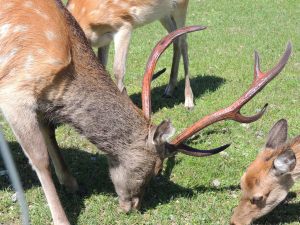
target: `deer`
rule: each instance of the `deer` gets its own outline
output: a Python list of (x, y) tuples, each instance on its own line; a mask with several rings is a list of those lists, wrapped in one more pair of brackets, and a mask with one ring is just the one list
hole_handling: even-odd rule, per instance
[(205, 29), (205, 26), (192, 26), (179, 29), (164, 37), (154, 48), (146, 66), (142, 90), (143, 108), (139, 109), (126, 94), (122, 94), (108, 73), (100, 63), (79, 25), (60, 0), (51, 0), (47, 1), (31, 0), (26, 1), (16, 0), (6, 1), (0, 0), (1, 7), (0, 14), (0, 108), (28, 160), (38, 177), (50, 209), (54, 225), (63, 225), (70, 224), (60, 201), (51, 176), (50, 163), (51, 161), (60, 184), (70, 191), (75, 192), (79, 189), (78, 182), (72, 174), (60, 152), (55, 136), (55, 128), (61, 124), (69, 124), (79, 133), (86, 138), (107, 156), (109, 173), (118, 197), (120, 208), (125, 212), (139, 209), (149, 180), (161, 170), (163, 160), (176, 154), (181, 153), (196, 157), (203, 157), (216, 154), (227, 148), (229, 144), (209, 150), (201, 150), (188, 145), (184, 142), (197, 132), (213, 123), (226, 119), (249, 123), (258, 120), (265, 112), (266, 106), (259, 112), (253, 116), (245, 116), (240, 113), (240, 109), (267, 85), (274, 78), (279, 74), (286, 64), (291, 53), (291, 44), (289, 43), (286, 50), (278, 64), (268, 72), (258, 74), (250, 87), (238, 100), (228, 107), (204, 117), (173, 138), (174, 128), (170, 120), (166, 119), (157, 125), (151, 122), (151, 81), (158, 58), (172, 42), (181, 35)]
[(289, 141), (287, 140), (288, 132), (288, 124), (286, 119), (282, 119), (274, 124), (269, 133), (266, 143), (264, 147), (253, 162), (249, 166), (241, 179), (241, 185), (242, 195), (239, 204), (234, 210), (230, 224), (235, 225), (246, 225), (263, 216), (270, 212), (283, 201), (294, 184), (300, 177), (300, 168), (299, 164), (300, 156), (300, 136), (298, 136)]
[[(188, 4), (189, 0), (150, 0), (144, 1), (122, 0), (113, 1), (103, 0), (69, 0), (67, 4), (68, 9), (76, 19), (84, 31), (90, 43), (93, 47), (98, 48), (98, 56), (101, 63), (106, 67), (110, 43), (114, 41), (114, 54), (113, 71), (118, 88), (122, 92), (127, 92), (124, 83), (124, 78), (126, 71), (126, 64), (129, 46), (133, 30), (140, 27), (158, 20), (169, 33), (178, 28), (184, 27), (186, 18)], [(172, 97), (177, 84), (178, 71), (180, 59), (182, 54), (184, 67), (185, 81), (185, 101), (184, 106), (188, 109), (194, 108), (194, 98), (190, 83), (188, 51), (187, 36), (183, 35), (173, 42), (173, 55), (172, 66), (169, 81), (164, 93), (163, 97)], [(160, 74), (166, 70), (162, 70), (157, 74)]]

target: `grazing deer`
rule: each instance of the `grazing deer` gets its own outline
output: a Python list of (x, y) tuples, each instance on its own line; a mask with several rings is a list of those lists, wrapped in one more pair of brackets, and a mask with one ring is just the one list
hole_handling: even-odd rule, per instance
[(300, 156), (300, 136), (299, 136), (287, 142), (287, 138), (288, 127), (286, 119), (280, 119), (273, 127), (270, 132), (265, 148), (259, 153), (257, 157), (250, 165), (242, 177), (241, 182), (242, 196), (238, 206), (235, 209), (231, 221), (231, 225), (246, 225), (268, 213), (284, 200), (294, 183), (300, 176), (300, 168), (299, 164)]
[[(114, 40), (115, 52), (113, 70), (116, 80), (117, 85), (120, 91), (124, 91), (124, 78), (126, 71), (126, 62), (129, 45), (133, 29), (150, 23), (158, 19), (168, 32), (171, 32), (178, 28), (182, 28), (185, 24), (188, 0), (148, 0), (144, 1), (130, 0), (116, 0), (112, 1), (106, 0), (69, 0), (67, 4), (68, 9), (76, 19), (84, 31), (91, 45), (98, 48), (98, 56), (102, 64), (106, 67), (110, 42)], [(173, 42), (173, 59), (171, 73), (169, 83), (165, 91), (164, 96), (171, 97), (176, 86), (177, 82), (178, 71), (180, 58), (182, 53), (183, 58), (185, 77), (185, 107), (190, 108), (194, 108), (193, 93), (190, 85), (189, 72), (188, 47), (185, 34)]]
[(183, 143), (186, 139), (205, 127), (215, 122), (225, 119), (231, 119), (241, 122), (253, 122), (262, 116), (265, 108), (255, 116), (247, 117), (240, 114), (241, 107), (245, 104), (282, 70), (286, 63), (291, 52), (291, 45), (289, 44), (284, 55), (278, 65), (265, 74), (258, 74), (248, 91), (231, 106), (203, 118), (169, 142), (167, 140), (175, 131), (170, 121), (166, 120), (157, 125), (152, 124), (150, 118), (150, 83), (154, 68), (159, 56), (175, 38), (188, 32), (204, 29), (206, 27), (194, 26), (180, 29), (171, 33), (160, 42), (154, 49), (147, 65), (143, 87), (143, 111), (137, 108), (127, 95), (122, 94), (99, 62), (80, 27), (69, 12), (59, 0), (40, 1), (36, 0), (12, 0), (8, 2), (4, 0), (0, 0), (0, 107), (30, 163), (37, 174), (46, 197), (52, 216), (55, 225), (69, 224), (68, 220), (58, 197), (49, 169), (50, 157), (53, 163), (59, 182), (73, 192), (79, 188), (77, 182), (70, 172), (60, 152), (56, 141), (54, 128), (56, 124), (68, 123), (105, 153), (108, 157), (109, 171), (115, 189), (119, 198), (119, 205), (125, 212), (139, 208), (147, 182), (160, 170), (163, 159), (179, 152), (194, 156), (206, 156), (215, 154), (225, 149), (228, 145), (211, 150), (197, 150)]

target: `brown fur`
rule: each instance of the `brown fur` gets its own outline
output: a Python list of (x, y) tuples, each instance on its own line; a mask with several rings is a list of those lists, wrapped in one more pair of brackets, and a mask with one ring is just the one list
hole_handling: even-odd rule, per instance
[[(255, 160), (249, 166), (241, 179), (242, 196), (238, 205), (234, 211), (231, 221), (231, 225), (244, 225), (249, 224), (254, 220), (266, 214), (276, 207), (286, 196), (289, 190), (298, 178), (300, 169), (300, 164), (298, 163), (300, 159), (300, 135), (289, 142), (286, 141), (287, 133), (287, 125), (278, 126), (284, 121), (282, 120), (275, 124), (270, 133), (268, 144), (276, 146), (275, 148), (267, 148), (267, 147), (260, 152)], [(283, 173), (279, 173), (274, 163), (280, 156), (287, 154), (288, 151), (292, 151), (292, 154), (294, 154), (296, 163), (292, 163), (290, 167), (290, 171)], [(277, 131), (272, 133), (272, 130)], [(281, 163), (282, 165), (285, 161)]]

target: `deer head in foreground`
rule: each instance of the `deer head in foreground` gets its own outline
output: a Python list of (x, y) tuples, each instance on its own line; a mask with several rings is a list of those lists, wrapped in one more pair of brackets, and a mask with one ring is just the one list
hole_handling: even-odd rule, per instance
[[(92, 46), (98, 48), (98, 56), (102, 64), (106, 67), (110, 41), (114, 41), (115, 52), (113, 68), (113, 72), (115, 76), (117, 85), (120, 91), (126, 90), (123, 82), (126, 71), (126, 63), (131, 35), (134, 29), (150, 23), (158, 19), (167, 31), (171, 32), (178, 28), (184, 27), (185, 23), (188, 4), (188, 0), (152, 0), (142, 1), (120, 0), (115, 1), (99, 0), (69, 0), (67, 4), (68, 9), (76, 19), (82, 28)], [(178, 71), (181, 54), (183, 57), (185, 80), (185, 107), (190, 108), (194, 108), (193, 93), (190, 85), (189, 74), (189, 70), (188, 47), (185, 34), (175, 40), (173, 46), (173, 60), (169, 84), (166, 89), (164, 95), (168, 97), (172, 96), (177, 83)]]
[(59, 182), (70, 190), (75, 191), (79, 188), (76, 180), (69, 171), (63, 158), (60, 153), (55, 137), (55, 132), (54, 128), (56, 124), (67, 123), (71, 125), (107, 155), (110, 175), (119, 198), (120, 207), (127, 212), (134, 208), (139, 208), (147, 183), (157, 172), (161, 167), (162, 160), (179, 152), (194, 156), (206, 156), (218, 153), (229, 146), (227, 145), (211, 150), (197, 150), (182, 143), (189, 137), (210, 124), (225, 119), (231, 119), (241, 122), (252, 122), (258, 119), (263, 115), (265, 108), (255, 116), (245, 117), (240, 114), (240, 109), (272, 79), (283, 69), (291, 53), (291, 45), (289, 44), (280, 62), (271, 70), (265, 74), (259, 71), (258, 57), (256, 53), (255, 76), (253, 84), (245, 94), (229, 107), (207, 116), (200, 120), (170, 142), (166, 140), (175, 132), (169, 120), (165, 120), (158, 125), (152, 124), (150, 120), (150, 84), (157, 59), (170, 43), (177, 37), (186, 33), (206, 28), (198, 26), (183, 28), (168, 35), (154, 48), (146, 69), (143, 87), (143, 111), (137, 108), (127, 95), (121, 94), (115, 84), (99, 62), (76, 21), (59, 0), (47, 1), (32, 0), (30, 1), (12, 0), (8, 2), (0, 0), (0, 63), (0, 107), (5, 117), (9, 123), (17, 139), (37, 174), (45, 194), (55, 224), (69, 224), (53, 183), (49, 167), (50, 159), (52, 160)]
[(231, 221), (231, 225), (246, 225), (268, 213), (284, 200), (295, 181), (295, 180), (299, 178), (300, 167), (298, 162), (300, 159), (300, 135), (288, 142), (287, 139), (288, 126), (286, 120), (280, 119), (273, 127), (270, 131), (267, 142), (264, 148), (250, 165), (242, 177), (241, 182), (242, 196), (238, 205), (235, 209)]

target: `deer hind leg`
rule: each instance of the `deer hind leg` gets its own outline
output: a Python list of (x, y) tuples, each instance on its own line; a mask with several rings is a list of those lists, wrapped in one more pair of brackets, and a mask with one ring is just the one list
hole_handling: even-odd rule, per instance
[(46, 132), (43, 131), (43, 125), (38, 121), (38, 117), (36, 113), (32, 107), (21, 105), (11, 107), (7, 105), (2, 105), (1, 107), (3, 112), (13, 131), (25, 154), (29, 159), (29, 161), (36, 173), (40, 181), (46, 197), (52, 216), (55, 225), (68, 225), (69, 223), (61, 204), (52, 179), (51, 174), (49, 167), (49, 158), (47, 148), (47, 143), (44, 136)]
[(52, 126), (45, 126), (45, 130), (46, 134), (45, 135), (44, 134), (47, 145), (49, 154), (55, 169), (56, 174), (61, 185), (64, 185), (67, 189), (68, 191), (73, 192), (77, 192), (79, 188), (78, 184), (76, 180), (70, 172), (60, 152), (55, 136), (55, 128)]
[(109, 47), (110, 45), (109, 44), (104, 46), (103, 46), (99, 48), (98, 49), (98, 57), (100, 62), (103, 66), (104, 69), (106, 69), (108, 59)]
[[(173, 43), (173, 55), (171, 72), (168, 86), (167, 87), (165, 90), (164, 95), (166, 97), (172, 97), (174, 90), (177, 84), (178, 70), (179, 69), (180, 55), (181, 55), (179, 43), (179, 38), (177, 38)], [(176, 23), (175, 23), (174, 19), (170, 16), (166, 16), (160, 20), (161, 23), (169, 33), (177, 29)]]
[[(187, 37), (186, 35), (182, 35), (179, 40), (179, 46), (181, 53), (183, 57), (184, 68), (185, 78), (185, 107), (191, 110), (194, 106), (193, 94), (190, 83), (189, 66), (188, 50), (188, 46), (186, 38)], [(176, 24), (177, 28), (185, 27), (185, 23), (187, 10), (188, 1), (182, 1), (182, 2), (175, 10), (172, 15)]]
[(180, 37), (180, 47), (183, 58), (184, 67), (185, 79), (185, 107), (189, 109), (192, 109), (194, 106), (194, 101), (193, 92), (190, 83), (189, 66), (188, 49), (188, 45), (186, 39), (186, 35), (184, 35)]
[(132, 30), (132, 26), (127, 24), (123, 26), (122, 26), (114, 36), (115, 52), (114, 62), (113, 69), (116, 80), (117, 85), (120, 91), (126, 93), (126, 89), (124, 85), (124, 78), (126, 70), (126, 65), (127, 55), (131, 37)]

